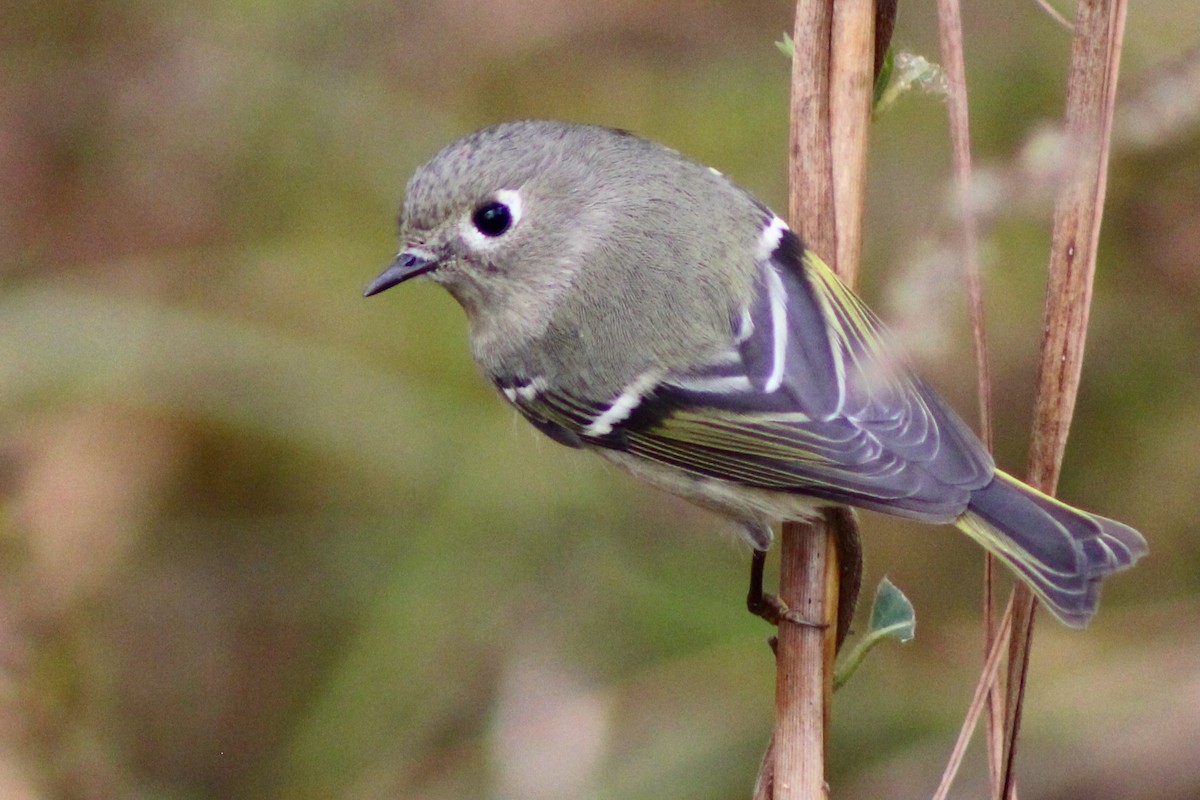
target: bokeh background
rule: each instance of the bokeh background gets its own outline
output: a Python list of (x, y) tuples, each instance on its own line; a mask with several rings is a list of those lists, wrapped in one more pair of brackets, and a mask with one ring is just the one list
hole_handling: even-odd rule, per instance
[[(469, 364), (461, 311), (435, 287), (417, 284), (366, 302), (359, 292), (395, 253), (395, 217), (409, 173), (452, 137), (499, 120), (540, 115), (621, 126), (667, 142), (733, 176), (777, 209), (784, 210), (788, 63), (773, 44), (790, 25), (790, 2), (341, 1), (4, 0), (0, 5), (0, 797), (8, 798), (498, 798), (746, 798), (771, 726), (773, 671), (766, 626), (743, 611), (747, 554), (713, 518), (541, 438), (500, 401)], [(1200, 536), (1200, 311), (1200, 27), (1185, 3), (1145, 0), (1130, 5), (1119, 118), (1084, 380), (1060, 491), (1068, 500), (1128, 521), (1146, 532), (1152, 555), (1107, 587), (1102, 613), (1084, 634), (1044, 621), (1037, 634), (1021, 752), (1023, 799), (1200, 797)], [(1070, 37), (1032, 2), (968, 3), (966, 45), (975, 149), (986, 212), (986, 292), (994, 359), (998, 461), (1019, 473), (1027, 444), (1048, 239), (1052, 172), (1037, 132), (1061, 116)], [(979, 550), (961, 535), (864, 516), (868, 589), (887, 573), (916, 603), (917, 640), (879, 649), (834, 703), (831, 780), (835, 798), (921, 797), (933, 792), (980, 668)], [(864, 293), (912, 347), (929, 378), (974, 420), (969, 338), (955, 265), (940, 256), (949, 230), (945, 110), (937, 97), (909, 95), (874, 124)], [(895, 44), (936, 60), (936, 25), (930, 3), (903, 3)], [(983, 762), (975, 747), (955, 797), (983, 797)]]

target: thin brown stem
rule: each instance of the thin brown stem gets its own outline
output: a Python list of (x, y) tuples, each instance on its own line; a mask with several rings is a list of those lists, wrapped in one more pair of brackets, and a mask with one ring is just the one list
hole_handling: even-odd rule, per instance
[[(1029, 468), (1029, 483), (1050, 494), (1056, 488), (1079, 384), (1106, 185), (1107, 166), (1126, 9), (1126, 0), (1080, 0), (1077, 6), (1066, 106), (1066, 132), (1074, 152), (1079, 154), (1075, 168), (1056, 200), (1038, 385)], [(1015, 592), (1007, 687), (1004, 774), (998, 798), (1010, 798), (1015, 790), (1013, 770), (1032, 636), (1035, 602), (1030, 591), (1020, 584)]]
[[(938, 0), (939, 37), (942, 65), (948, 86), (947, 104), (957, 208), (959, 212), (958, 249), (966, 285), (977, 373), (977, 391), (980, 436), (989, 452), (993, 446), (991, 383), (991, 372), (987, 341), (978, 248), (977, 218), (970, 197), (972, 177), (967, 89), (960, 3), (956, 0)], [(989, 771), (993, 787), (999, 784), (1001, 754), (1001, 720), (999, 683), (991, 682), (987, 693), (988, 705), (987, 747)], [(983, 649), (985, 657), (992, 651), (996, 635), (994, 624), (994, 560), (990, 554), (985, 554), (983, 577)], [(973, 728), (975, 720), (968, 718), (960, 735), (961, 740), (968, 724)]]
[(1012, 606), (1011, 601), (1007, 607), (1000, 626), (1001, 633), (991, 645), (986, 654), (984, 665), (964, 722), (939, 785), (932, 800), (945, 800), (960, 766), (976, 724), (984, 706), (985, 699), (989, 698), (996, 685), (1002, 655), (1008, 643)]
[(978, 238), (976, 213), (970, 200), (972, 178), (967, 91), (962, 40), (961, 13), (958, 0), (938, 0), (941, 55), (948, 88), (947, 99), (956, 200), (956, 206), (959, 210), (958, 247), (966, 283), (973, 334), (973, 342), (978, 374), (977, 384), (980, 435), (988, 449), (992, 449), (991, 392), (991, 379), (982, 295), (981, 272), (978, 256)]

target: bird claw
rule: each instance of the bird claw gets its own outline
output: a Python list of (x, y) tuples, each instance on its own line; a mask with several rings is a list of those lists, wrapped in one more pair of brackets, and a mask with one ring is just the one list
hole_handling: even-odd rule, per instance
[(810, 628), (823, 629), (830, 626), (826, 623), (813, 621), (805, 617), (797, 611), (790, 609), (784, 601), (776, 595), (766, 593), (763, 589), (763, 575), (765, 560), (765, 550), (755, 549), (752, 555), (750, 585), (746, 600), (748, 611), (777, 627), (783, 621)]
[(827, 623), (815, 622), (805, 617), (797, 611), (788, 607), (786, 603), (776, 595), (763, 593), (757, 597), (750, 597), (747, 601), (747, 607), (750, 612), (777, 627), (784, 621), (810, 628), (823, 629), (829, 627)]

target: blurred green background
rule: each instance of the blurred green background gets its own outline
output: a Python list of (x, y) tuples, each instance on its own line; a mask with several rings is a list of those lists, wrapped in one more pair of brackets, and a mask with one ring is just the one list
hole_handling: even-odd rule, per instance
[[(788, 65), (773, 44), (790, 25), (791, 3), (447, 0), (443, 2), (0, 1), (0, 566), (0, 797), (32, 798), (746, 798), (772, 723), (773, 666), (765, 625), (743, 611), (747, 555), (717, 520), (539, 437), (473, 372), (461, 312), (441, 290), (422, 284), (364, 302), (360, 290), (395, 253), (395, 214), (411, 171), (451, 138), (500, 119), (541, 116), (618, 125), (666, 142), (722, 170), (784, 211)], [(1101, 614), (1084, 634), (1043, 619), (1037, 635), (1020, 762), (1023, 799), (1200, 797), (1200, 539), (1195, 536), (1200, 438), (1200, 35), (1192, 12), (1169, 0), (1145, 0), (1130, 6), (1118, 127), (1084, 380), (1060, 491), (1068, 500), (1139, 526), (1153, 547), (1137, 570), (1109, 582)], [(966, 46), (975, 152), (988, 202), (985, 257), (1000, 463), (1019, 473), (1024, 463), (1037, 354), (1052, 191), (1034, 133), (1061, 115), (1070, 36), (1031, 3), (968, 4)], [(978, 548), (956, 533), (864, 516), (868, 589), (886, 572), (916, 603), (918, 639), (878, 650), (833, 705), (831, 784), (837, 798), (921, 797), (933, 792), (981, 664)], [(954, 264), (938, 256), (948, 234), (946, 117), (939, 98), (910, 95), (874, 125), (864, 294), (908, 342), (931, 380), (974, 420), (969, 336)], [(903, 3), (895, 44), (936, 59), (936, 24), (930, 4)], [(983, 797), (983, 761), (975, 747), (954, 797)]]

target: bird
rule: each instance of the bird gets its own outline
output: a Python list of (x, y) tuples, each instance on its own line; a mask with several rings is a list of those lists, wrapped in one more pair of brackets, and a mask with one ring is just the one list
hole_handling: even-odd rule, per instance
[(813, 519), (831, 506), (864, 509), (922, 522), (954, 525), (1013, 571), (1063, 624), (1081, 628), (1095, 615), (1102, 578), (1132, 566), (1148, 549), (1143, 535), (1123, 523), (1077, 509), (1002, 472), (974, 432), (919, 374), (883, 323), (775, 213), (719, 171), (625, 130), (544, 120), (522, 120), (494, 125), (457, 139), (416, 170), (408, 183), (399, 220), (400, 253), (363, 293), (368, 297), (420, 276), (446, 288), (466, 312), (471, 356), (502, 397), (538, 430), (560, 444), (594, 452), (637, 478), (728, 517), (759, 558), (769, 548), (776, 522)]

